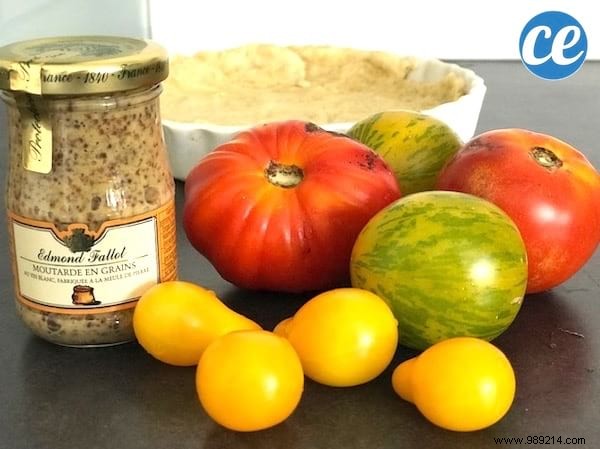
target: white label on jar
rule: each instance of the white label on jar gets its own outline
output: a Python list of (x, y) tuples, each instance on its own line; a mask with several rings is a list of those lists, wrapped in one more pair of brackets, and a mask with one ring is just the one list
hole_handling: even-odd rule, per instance
[(73, 224), (65, 231), (59, 232), (53, 227), (45, 227), (13, 216), (11, 220), (17, 290), (20, 297), (38, 305), (70, 309), (94, 309), (126, 303), (137, 300), (145, 290), (160, 281), (159, 238), (157, 216), (116, 224), (112, 222), (105, 223), (98, 233), (89, 231), (85, 225)]

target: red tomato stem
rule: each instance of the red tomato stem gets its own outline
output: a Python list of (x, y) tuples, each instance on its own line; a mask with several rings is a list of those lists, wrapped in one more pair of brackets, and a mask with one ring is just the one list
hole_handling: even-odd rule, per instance
[(303, 180), (304, 174), (302, 169), (294, 164), (290, 165), (281, 164), (271, 160), (268, 166), (265, 170), (265, 176), (271, 184), (284, 188), (291, 188), (297, 185)]
[(548, 149), (543, 147), (536, 147), (531, 148), (530, 154), (535, 161), (541, 166), (551, 171), (560, 168), (563, 164), (562, 160), (558, 158), (555, 153)]

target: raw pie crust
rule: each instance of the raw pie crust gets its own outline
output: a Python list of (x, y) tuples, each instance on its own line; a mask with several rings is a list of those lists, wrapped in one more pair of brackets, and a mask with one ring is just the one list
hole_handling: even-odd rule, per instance
[(257, 44), (218, 52), (201, 52), (191, 56), (176, 56), (171, 60), (170, 76), (164, 83), (164, 93), (161, 98), (161, 110), (163, 118), (175, 121), (224, 125), (249, 125), (279, 120), (296, 119), (311, 121), (319, 124), (357, 121), (377, 112), (396, 109), (424, 110), (448, 102), (454, 101), (466, 93), (468, 89), (467, 81), (451, 72), (437, 82), (423, 82), (406, 79), (417, 63), (414, 58), (401, 57), (386, 53), (320, 46), (284, 47)]

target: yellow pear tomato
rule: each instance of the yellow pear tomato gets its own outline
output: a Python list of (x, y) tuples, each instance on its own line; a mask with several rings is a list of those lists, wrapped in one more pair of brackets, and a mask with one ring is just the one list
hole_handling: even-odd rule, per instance
[(207, 414), (224, 427), (238, 431), (255, 431), (274, 426), (288, 418), (297, 406), (301, 398), (304, 382), (304, 376), (299, 358), (290, 343), (285, 339), (270, 332), (254, 330), (233, 332), (219, 338), (209, 345), (200, 359), (196, 373), (196, 385), (199, 399)]
[(393, 388), (402, 398), (415, 404), (422, 414), (431, 422), (443, 428), (456, 431), (472, 431), (489, 427), (501, 419), (508, 411), (513, 401), (515, 393), (515, 377), (513, 369), (507, 358), (498, 348), (484, 340), (470, 337), (457, 337), (437, 343), (418, 356), (401, 363), (395, 370), (392, 377)]
[(261, 329), (258, 324), (230, 309), (218, 299), (215, 293), (192, 283), (181, 281), (170, 281), (154, 285), (142, 295), (134, 311), (133, 324), (135, 334), (138, 341), (145, 350), (160, 361), (177, 366), (192, 366), (197, 364), (203, 351), (216, 338), (234, 330), (251, 329)]
[(398, 339), (398, 329), (397, 322), (387, 304), (378, 296), (365, 290), (353, 288), (340, 288), (321, 293), (304, 304), (293, 317), (283, 321), (276, 326), (275, 332), (287, 338), (298, 353), (306, 375), (313, 380), (326, 385), (342, 387), (358, 385), (369, 381), (378, 376), (390, 363), (397, 347)]

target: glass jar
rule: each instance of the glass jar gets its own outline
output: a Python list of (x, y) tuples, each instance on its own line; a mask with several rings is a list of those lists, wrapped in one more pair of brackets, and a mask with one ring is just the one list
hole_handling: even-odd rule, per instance
[(167, 52), (152, 42), (127, 38), (82, 36), (44, 39), (17, 43), (0, 49), (0, 95), (7, 105), (9, 136), (9, 170), (7, 178), (6, 203), (17, 311), (24, 322), (35, 334), (54, 343), (70, 346), (99, 346), (116, 344), (133, 340), (132, 316), (135, 304), (143, 292), (154, 284), (176, 278), (174, 187), (161, 127), (159, 108), (160, 83), (168, 74)]

